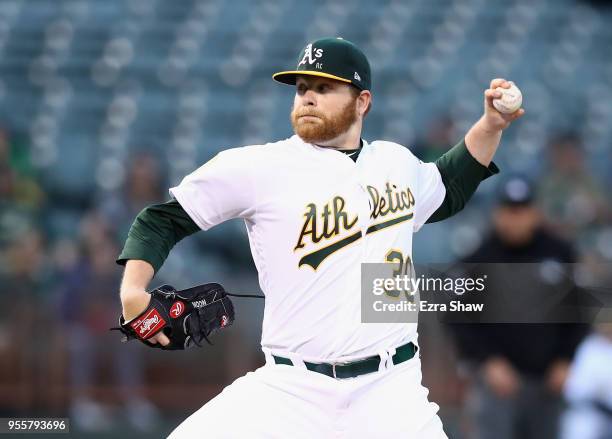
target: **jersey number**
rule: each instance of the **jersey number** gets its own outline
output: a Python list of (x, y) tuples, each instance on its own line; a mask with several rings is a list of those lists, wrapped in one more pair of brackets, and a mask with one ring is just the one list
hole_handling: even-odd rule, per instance
[[(385, 262), (397, 264), (397, 268), (393, 272), (393, 277), (395, 278), (400, 277), (409, 279), (413, 278), (414, 273), (413, 268), (412, 261), (409, 255), (404, 255), (400, 250), (392, 249), (385, 255)], [(406, 295), (407, 300), (413, 301), (413, 297), (408, 290), (386, 290), (387, 296), (398, 298), (402, 292)]]

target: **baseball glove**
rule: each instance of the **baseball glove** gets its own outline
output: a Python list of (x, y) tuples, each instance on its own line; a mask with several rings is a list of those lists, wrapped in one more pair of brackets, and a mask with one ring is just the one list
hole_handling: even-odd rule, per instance
[[(233, 305), (223, 286), (217, 283), (208, 283), (183, 290), (178, 291), (170, 285), (163, 285), (149, 292), (151, 299), (148, 307), (140, 315), (128, 322), (121, 316), (119, 320), (120, 327), (110, 329), (118, 330), (124, 334), (123, 342), (137, 339), (151, 347), (167, 350), (180, 350), (195, 346), (201, 346), (203, 339), (210, 344), (208, 337), (218, 330), (232, 324), (235, 317)], [(167, 346), (163, 346), (159, 343), (153, 344), (147, 340), (161, 331), (168, 337), (170, 342)]]

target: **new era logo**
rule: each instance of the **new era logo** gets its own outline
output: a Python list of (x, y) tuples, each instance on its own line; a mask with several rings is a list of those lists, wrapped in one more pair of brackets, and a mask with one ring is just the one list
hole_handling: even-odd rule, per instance
[(354, 79), (360, 81), (361, 81), (361, 79), (358, 73), (356, 71), (354, 74)]

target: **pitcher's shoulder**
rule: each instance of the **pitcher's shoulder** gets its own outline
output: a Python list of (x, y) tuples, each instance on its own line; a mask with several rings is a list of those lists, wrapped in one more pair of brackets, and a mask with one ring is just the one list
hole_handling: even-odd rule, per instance
[(267, 143), (247, 145), (243, 146), (230, 148), (220, 151), (220, 154), (227, 157), (246, 158), (253, 160), (269, 158), (270, 155), (277, 155), (289, 149), (293, 144), (292, 138), (289, 138)]
[(387, 154), (405, 158), (418, 160), (411, 151), (408, 147), (395, 142), (383, 140), (376, 140), (370, 143), (370, 145), (375, 152), (381, 154)]

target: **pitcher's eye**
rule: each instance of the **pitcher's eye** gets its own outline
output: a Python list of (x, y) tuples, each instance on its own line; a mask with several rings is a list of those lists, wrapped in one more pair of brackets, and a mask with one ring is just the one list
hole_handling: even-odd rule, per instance
[(325, 84), (321, 84), (317, 87), (317, 91), (320, 93), (324, 93), (330, 90), (330, 88), (329, 84), (323, 83)]
[(298, 95), (302, 95), (307, 91), (307, 87), (303, 84), (301, 84), (297, 86), (297, 91)]

